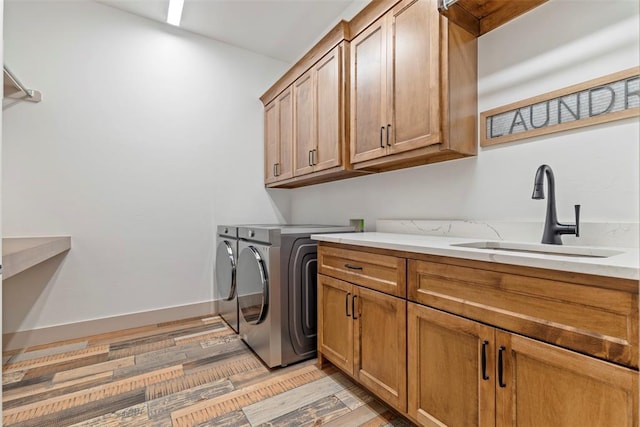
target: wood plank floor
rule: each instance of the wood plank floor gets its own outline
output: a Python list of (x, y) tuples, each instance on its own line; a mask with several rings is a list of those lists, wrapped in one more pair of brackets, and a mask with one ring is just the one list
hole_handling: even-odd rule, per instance
[(269, 370), (218, 316), (173, 322), (115, 332), (82, 339), (3, 353), (2, 426), (151, 426), (155, 427), (186, 426), (407, 426), (412, 425), (388, 409), (334, 368), (318, 369), (315, 359), (279, 369)]

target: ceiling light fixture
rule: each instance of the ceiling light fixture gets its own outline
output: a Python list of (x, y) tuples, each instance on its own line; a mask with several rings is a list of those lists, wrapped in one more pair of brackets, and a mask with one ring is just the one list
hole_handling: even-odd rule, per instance
[(184, 2), (184, 0), (170, 0), (168, 9), (167, 18), (167, 23), (176, 26), (180, 25), (181, 18)]

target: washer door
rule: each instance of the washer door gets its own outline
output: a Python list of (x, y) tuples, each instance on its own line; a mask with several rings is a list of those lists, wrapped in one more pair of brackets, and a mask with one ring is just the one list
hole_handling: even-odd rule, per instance
[(244, 320), (251, 325), (255, 325), (261, 323), (266, 317), (268, 306), (268, 279), (264, 261), (258, 250), (252, 246), (248, 246), (241, 251), (238, 260), (238, 301), (240, 312)]
[(232, 244), (228, 240), (223, 240), (218, 244), (216, 252), (215, 274), (218, 296), (222, 299), (226, 301), (232, 300), (235, 296), (236, 292), (236, 262), (235, 255)]

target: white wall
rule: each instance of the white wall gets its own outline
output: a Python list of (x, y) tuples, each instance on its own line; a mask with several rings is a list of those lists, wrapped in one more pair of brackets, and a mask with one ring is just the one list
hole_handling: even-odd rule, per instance
[(211, 301), (215, 226), (222, 223), (286, 221), (290, 213), (289, 195), (285, 192), (267, 192), (263, 186), (263, 138), (261, 94), (288, 68), (286, 64), (88, 1), (9, 1), (5, 5), (5, 63), (27, 84), (42, 91), (44, 99), (40, 104), (18, 103), (4, 111), (2, 217), (4, 236), (72, 235), (71, 252), (4, 281), (4, 332), (30, 329), (206, 301)]
[[(480, 149), (477, 157), (424, 166), (297, 189), (292, 191), (292, 219), (296, 222), (326, 222), (343, 223), (349, 218), (364, 218), (367, 229), (373, 230), (376, 219), (389, 218), (516, 220), (543, 220), (547, 203), (531, 199), (534, 174), (539, 165), (547, 163), (554, 169), (560, 221), (573, 222), (573, 204), (582, 204), (582, 221), (639, 222), (639, 126), (636, 118), (496, 146), (490, 149)], [(601, 1), (597, 0), (554, 0), (481, 37), (479, 41), (479, 112), (639, 65), (638, 1), (634, 0)]]

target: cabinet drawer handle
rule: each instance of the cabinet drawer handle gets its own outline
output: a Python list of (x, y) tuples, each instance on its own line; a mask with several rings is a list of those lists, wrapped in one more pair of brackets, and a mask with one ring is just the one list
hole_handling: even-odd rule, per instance
[(358, 317), (356, 317), (355, 301), (357, 297), (355, 294), (352, 298), (352, 302), (351, 306), (352, 310), (352, 318), (357, 321)]
[(506, 383), (504, 383), (504, 380), (503, 375), (504, 367), (503, 354), (506, 349), (503, 345), (499, 347), (498, 356), (498, 378), (499, 386), (502, 388), (506, 387)]
[(363, 267), (359, 266), (355, 266), (350, 264), (345, 264), (344, 267), (348, 269), (355, 270), (363, 270)]
[(483, 380), (487, 380), (490, 378), (489, 377), (486, 370), (487, 366), (486, 367), (487, 357), (486, 350), (489, 343), (486, 339), (482, 343), (481, 361), (482, 377)]
[(386, 134), (386, 144), (387, 146), (391, 146), (389, 139), (390, 139), (390, 134), (391, 124), (389, 124), (387, 125)]
[(352, 316), (349, 314), (349, 296), (352, 295), (348, 292), (346, 295), (345, 300), (345, 310), (347, 318)]
[(383, 137), (383, 133), (385, 129), (385, 128), (383, 125), (380, 130), (380, 147), (383, 148), (384, 148)]
[(309, 150), (308, 157), (308, 164), (309, 166), (313, 166), (313, 162), (312, 157), (313, 150)]

